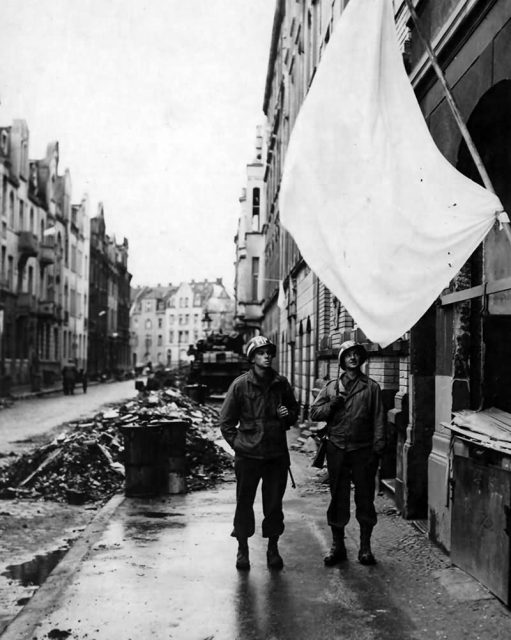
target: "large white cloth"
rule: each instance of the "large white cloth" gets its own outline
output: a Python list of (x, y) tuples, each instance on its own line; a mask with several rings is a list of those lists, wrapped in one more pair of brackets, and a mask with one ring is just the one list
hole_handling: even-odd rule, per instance
[(321, 60), (311, 87), (297, 118), (288, 147), (280, 193), (280, 215), (282, 224), (293, 236), (305, 260), (320, 279), (346, 307), (358, 325), (373, 342), (386, 346), (401, 336), (415, 324), (459, 270), (488, 232), (502, 206), (497, 196), (463, 176), (441, 154), (432, 139), (404, 68), (397, 40), (391, 0), (351, 0), (338, 22)]

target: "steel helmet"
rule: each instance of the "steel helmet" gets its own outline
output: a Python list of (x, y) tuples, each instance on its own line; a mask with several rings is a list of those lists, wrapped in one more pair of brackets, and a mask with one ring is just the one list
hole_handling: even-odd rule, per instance
[(361, 360), (360, 364), (363, 364), (367, 359), (367, 352), (363, 345), (354, 341), (350, 340), (341, 344), (338, 356), (338, 361), (341, 368), (345, 370), (344, 361), (344, 357), (347, 351), (353, 349), (357, 350), (359, 354)]
[(250, 361), (256, 350), (265, 347), (270, 347), (272, 354), (273, 358), (276, 354), (276, 346), (267, 338), (263, 336), (255, 336), (247, 342), (246, 351), (246, 355), (248, 360)]

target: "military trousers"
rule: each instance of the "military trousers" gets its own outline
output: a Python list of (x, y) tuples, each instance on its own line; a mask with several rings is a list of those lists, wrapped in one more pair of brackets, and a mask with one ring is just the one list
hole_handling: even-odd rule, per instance
[(236, 506), (234, 518), (232, 536), (238, 538), (249, 538), (255, 533), (254, 503), (258, 484), (262, 482), (261, 486), (263, 511), (262, 532), (263, 537), (268, 537), (280, 536), (284, 530), (284, 517), (282, 505), (283, 497), (286, 489), (289, 463), (289, 456), (286, 454), (275, 458), (267, 459), (255, 459), (236, 455), (234, 465), (236, 480)]
[(351, 451), (339, 448), (328, 442), (326, 455), (331, 498), (327, 513), (327, 521), (332, 529), (343, 529), (347, 524), (350, 518), (350, 506), (351, 482), (354, 486), (355, 514), (361, 528), (372, 529), (377, 521), (376, 511), (374, 505), (376, 472), (378, 465), (378, 459), (374, 454), (371, 447), (366, 447)]

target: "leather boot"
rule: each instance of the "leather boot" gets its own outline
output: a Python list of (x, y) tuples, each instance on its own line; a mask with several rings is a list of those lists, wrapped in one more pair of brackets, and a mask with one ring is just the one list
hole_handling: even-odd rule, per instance
[(324, 559), (325, 566), (333, 566), (346, 560), (347, 558), (347, 553), (344, 541), (344, 529), (337, 529), (332, 528), (332, 534), (333, 538), (332, 547)]
[(267, 555), (267, 564), (269, 568), (274, 569), (282, 569), (284, 565), (283, 560), (279, 553), (278, 546), (278, 536), (274, 536), (269, 538), (268, 544)]
[(239, 570), (250, 570), (249, 553), (248, 542), (246, 538), (238, 538), (238, 548), (236, 560), (236, 568)]
[(371, 539), (372, 527), (361, 527), (360, 532), (360, 549), (358, 555), (359, 562), (364, 565), (372, 565), (376, 564), (376, 560), (371, 550), (370, 539)]

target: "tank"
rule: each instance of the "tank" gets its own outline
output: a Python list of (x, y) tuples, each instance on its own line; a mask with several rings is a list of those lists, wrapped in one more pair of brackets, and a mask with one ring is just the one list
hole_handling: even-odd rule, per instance
[(224, 334), (220, 332), (213, 332), (204, 339), (199, 340), (195, 345), (191, 345), (187, 354), (193, 356), (190, 372), (187, 382), (191, 385), (205, 385), (207, 389), (207, 395), (224, 395), (233, 380), (249, 368), (249, 364), (243, 353), (243, 337), (237, 333)]

